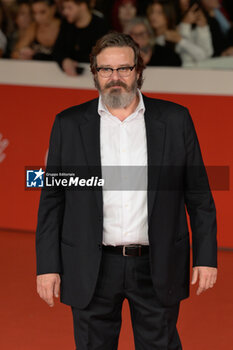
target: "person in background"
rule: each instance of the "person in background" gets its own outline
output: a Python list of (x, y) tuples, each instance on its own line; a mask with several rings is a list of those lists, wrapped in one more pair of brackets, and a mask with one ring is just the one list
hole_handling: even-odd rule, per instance
[(144, 64), (148, 66), (181, 66), (182, 62), (178, 54), (168, 46), (164, 46), (156, 44), (153, 44), (153, 32), (146, 18), (140, 17), (134, 17), (128, 24), (125, 29), (125, 34), (129, 34), (133, 39), (140, 47), (140, 53), (143, 59)]
[(11, 54), (14, 50), (16, 43), (20, 41), (24, 38), (26, 33), (28, 29), (31, 25), (33, 20), (32, 15), (31, 7), (27, 0), (22, 0), (24, 1), (19, 2), (16, 12), (15, 17), (15, 24), (16, 28), (13, 33), (12, 33), (8, 39), (7, 52), (7, 57), (10, 57)]
[(219, 6), (218, 7), (214, 9), (215, 18), (216, 18), (221, 28), (221, 30), (225, 33), (223, 34), (228, 34), (229, 31), (231, 27), (231, 24), (226, 15), (225, 13), (224, 15), (224, 9), (219, 2)]
[(63, 14), (67, 21), (62, 27), (61, 34), (59, 38), (58, 49), (56, 53), (56, 60), (67, 75), (76, 77), (77, 73), (78, 62), (89, 62), (89, 56), (92, 47), (100, 37), (108, 32), (108, 27), (104, 19), (92, 13), (89, 0), (63, 0)]
[(222, 5), (221, 10), (227, 18), (229, 21), (231, 25), (231, 27), (228, 33), (228, 35), (231, 45), (233, 42), (233, 1), (231, 0), (222, 0)]
[(113, 6), (112, 15), (112, 29), (117, 31), (120, 32), (124, 32), (127, 25), (136, 15), (137, 13), (137, 4), (136, 0), (116, 0)]
[(23, 37), (19, 39), (15, 46), (14, 50), (11, 55), (12, 58), (23, 59), (54, 60), (53, 54), (55, 49), (57, 39), (59, 35), (60, 30), (61, 20), (55, 17), (56, 9), (55, 4), (53, 0), (33, 0), (32, 5), (32, 10), (34, 21), (30, 26)]
[(188, 64), (189, 63), (193, 63), (207, 59), (213, 56), (213, 48), (211, 34), (207, 19), (203, 11), (203, 10), (197, 2), (190, 7), (190, 0), (176, 0), (177, 16), (177, 28), (181, 36), (194, 44), (199, 48), (194, 55), (191, 55), (190, 52), (183, 52), (183, 61)]
[(14, 20), (17, 7), (17, 1), (15, 0), (0, 0), (0, 5), (4, 14), (3, 17), (3, 22), (4, 22), (3, 26), (4, 26), (3, 30), (4, 34), (8, 40), (9, 35), (10, 37), (15, 29), (15, 27)]
[(5, 32), (6, 25), (6, 21), (5, 10), (3, 5), (0, 1), (0, 58), (3, 57), (4, 54), (7, 46), (7, 38), (4, 32)]
[(212, 39), (212, 40), (214, 51), (213, 55), (214, 57), (219, 56), (233, 56), (233, 40), (231, 43), (230, 36), (230, 35), (223, 30), (219, 21), (220, 21), (219, 17), (216, 12), (219, 8), (220, 4), (218, 0), (202, 0), (201, 3), (206, 13), (208, 23), (210, 28)]
[(176, 27), (176, 17), (175, 8), (171, 2), (169, 1), (154, 0), (148, 8), (147, 11), (148, 18), (152, 27), (154, 31), (155, 39), (155, 43), (160, 45), (172, 47), (175, 52), (179, 54), (182, 60), (182, 65), (186, 65), (192, 62), (197, 62), (206, 58), (206, 55), (203, 49), (188, 39), (182, 36)]

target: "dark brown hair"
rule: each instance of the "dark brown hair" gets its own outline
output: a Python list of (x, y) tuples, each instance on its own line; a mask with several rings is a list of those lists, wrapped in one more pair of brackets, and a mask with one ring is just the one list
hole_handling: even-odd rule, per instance
[(148, 7), (147, 8), (147, 14), (148, 16), (152, 7), (153, 6), (157, 4), (161, 6), (163, 11), (163, 13), (167, 21), (167, 25), (168, 29), (175, 29), (176, 25), (176, 14), (175, 7), (173, 2), (168, 0), (152, 0)]
[(136, 67), (135, 68), (136, 72), (139, 73), (139, 77), (137, 81), (138, 88), (140, 89), (142, 85), (143, 81), (143, 71), (145, 68), (145, 64), (144, 66), (143, 60), (140, 54), (140, 49), (138, 45), (129, 35), (121, 33), (116, 32), (112, 32), (107, 34), (102, 37), (97, 41), (95, 46), (92, 49), (90, 56), (90, 65), (91, 71), (94, 75), (96, 74), (97, 62), (96, 58), (100, 52), (106, 48), (113, 47), (129, 47), (133, 49), (134, 53), (134, 58)]

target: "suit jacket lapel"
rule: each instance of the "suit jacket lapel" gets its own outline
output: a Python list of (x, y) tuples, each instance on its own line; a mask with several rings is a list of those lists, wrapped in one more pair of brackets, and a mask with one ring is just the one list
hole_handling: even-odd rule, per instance
[(156, 105), (155, 101), (143, 95), (145, 106), (145, 119), (147, 142), (148, 166), (148, 224), (150, 219), (154, 203), (155, 203), (156, 197), (158, 190), (157, 190), (159, 179), (160, 171), (162, 163), (164, 151), (165, 137), (165, 131), (166, 127), (165, 123), (160, 121), (159, 118), (161, 113), (159, 109)]
[[(102, 175), (101, 167), (100, 144), (100, 117), (97, 111), (98, 105), (98, 99), (93, 100), (91, 105), (86, 112), (84, 116), (86, 121), (80, 125), (80, 131), (86, 158), (89, 170), (91, 176), (98, 176), (100, 179)], [(101, 215), (103, 216), (103, 201), (102, 188), (97, 187), (94, 191), (96, 198), (98, 207)]]

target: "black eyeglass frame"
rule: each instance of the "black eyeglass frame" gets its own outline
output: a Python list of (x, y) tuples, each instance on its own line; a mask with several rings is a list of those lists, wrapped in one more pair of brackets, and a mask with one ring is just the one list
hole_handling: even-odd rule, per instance
[(108, 67), (97, 67), (96, 70), (98, 73), (102, 70), (100, 69), (107, 69), (111, 70), (111, 74), (108, 74), (110, 75), (105, 77), (109, 77), (113, 74), (114, 73), (112, 72), (116, 70), (119, 75), (121, 76), (121, 73), (119, 72), (120, 70), (125, 68), (130, 69), (130, 74), (132, 71), (136, 66), (136, 64), (133, 65), (135, 66), (124, 66), (116, 68)]

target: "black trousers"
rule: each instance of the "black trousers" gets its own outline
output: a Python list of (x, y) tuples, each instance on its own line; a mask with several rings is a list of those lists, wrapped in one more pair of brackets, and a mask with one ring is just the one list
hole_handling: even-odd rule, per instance
[(182, 350), (180, 339), (176, 327), (180, 303), (174, 305), (169, 307), (163, 307), (159, 302), (152, 285), (150, 270), (149, 255), (137, 256), (137, 257), (117, 255), (116, 254), (103, 251), (102, 259), (96, 289), (93, 298), (87, 307), (82, 310), (72, 307), (76, 350), (116, 350), (118, 346), (118, 342), (121, 325), (121, 317), (122, 303), (126, 297), (129, 303), (134, 336), (135, 350)]

